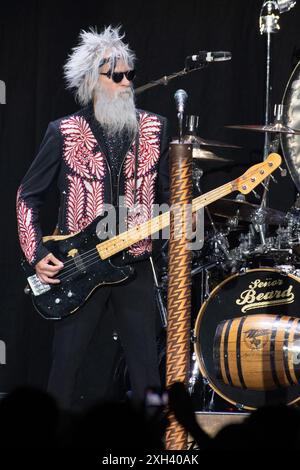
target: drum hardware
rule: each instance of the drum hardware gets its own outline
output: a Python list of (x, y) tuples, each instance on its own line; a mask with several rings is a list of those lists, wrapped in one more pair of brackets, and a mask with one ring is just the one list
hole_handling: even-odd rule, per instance
[[(188, 381), (188, 391), (191, 396), (194, 391), (194, 389), (199, 377), (199, 368), (196, 359), (196, 355), (194, 352), (192, 355), (192, 363), (191, 371), (192, 371)], [(191, 342), (195, 343), (196, 339), (197, 338)]]
[(167, 328), (167, 311), (163, 298), (162, 289), (163, 291), (162, 285), (159, 285), (157, 275), (152, 256), (150, 256), (150, 262), (152, 270), (154, 280), (155, 294), (156, 303), (158, 310), (160, 314), (161, 321), (163, 328)]
[(246, 266), (242, 266), (239, 270), (238, 274), (242, 276), (246, 274), (247, 272), (247, 268)]
[[(203, 138), (198, 135), (199, 116), (195, 115), (186, 115), (186, 129), (184, 138), (184, 142), (193, 144), (195, 149), (200, 149), (207, 146), (213, 147), (226, 148), (240, 149), (241, 147), (234, 145), (221, 142), (213, 140), (208, 140)], [(197, 157), (193, 155), (194, 158), (200, 158), (199, 156)], [(217, 157), (218, 160), (221, 157)], [(213, 159), (215, 158), (210, 158)]]
[(197, 115), (186, 115), (186, 123), (185, 121), (186, 129), (186, 133), (189, 135), (197, 135), (197, 132), (199, 124), (199, 116)]
[(202, 376), (200, 378), (200, 372), (195, 352), (192, 355), (191, 374), (188, 383), (188, 392), (191, 396), (195, 393), (195, 389), (197, 384), (200, 380), (202, 384), (202, 390), (201, 411), (214, 411), (215, 406), (214, 405), (215, 391), (210, 387), (209, 382), (206, 377)]
[(198, 165), (199, 161), (197, 160), (193, 160), (192, 163), (192, 172), (193, 192), (193, 196), (196, 197), (202, 195), (201, 187), (200, 185), (200, 181), (203, 175), (203, 171)]
[[(272, 44), (272, 34), (276, 33), (280, 28), (279, 21), (280, 15), (293, 7), (296, 2), (289, 0), (286, 3), (282, 0), (268, 1), (270, 0), (264, 0), (260, 13), (259, 21), (260, 31), (261, 35), (265, 34), (267, 37), (267, 42), (266, 71), (265, 96), (265, 126), (269, 126), (269, 114), (271, 107), (271, 99), (272, 83), (271, 70), (272, 62), (271, 58)], [(264, 160), (266, 159), (270, 149), (269, 135), (269, 131), (265, 131), (264, 156)], [(263, 201), (265, 203), (266, 194), (264, 194)]]
[(252, 223), (253, 219), (262, 220), (262, 216), (265, 218), (264, 222), (269, 225), (279, 225), (284, 223), (285, 219), (285, 213), (282, 212), (275, 209), (267, 208), (262, 208), (258, 205), (253, 204), (242, 200), (223, 198), (219, 200), (212, 203), (209, 207), (212, 214), (221, 217), (237, 217), (239, 220)]
[(219, 263), (214, 262), (213, 263), (209, 263), (204, 265), (197, 266), (196, 268), (192, 269), (192, 276), (194, 276), (204, 271), (208, 273), (210, 269), (214, 268)]
[(221, 260), (221, 261), (230, 262), (232, 261), (229, 250), (229, 243), (227, 238), (225, 234), (224, 235), (221, 231), (216, 233), (212, 239), (212, 240), (214, 247), (214, 253), (217, 255), (215, 256)]
[[(283, 124), (283, 118), (284, 106), (280, 104), (274, 106), (274, 123), (269, 124), (269, 93), (270, 89), (269, 76), (267, 78), (266, 101), (266, 110), (265, 119), (266, 117), (265, 125), (241, 125), (225, 126), (232, 129), (245, 130), (260, 132), (265, 132), (264, 158), (266, 158), (269, 151), (274, 151), (278, 150), (279, 144), (279, 136), (285, 134), (290, 135), (300, 135), (300, 132)], [(269, 189), (270, 180), (269, 177), (263, 185), (264, 189), (261, 201), (260, 208), (263, 210), (267, 209), (267, 196)], [(266, 231), (266, 224), (261, 222), (259, 223), (256, 222), (256, 228), (259, 232), (262, 245), (265, 243)], [(281, 175), (282, 177), (286, 176), (286, 170), (280, 167)], [(273, 134), (275, 135), (274, 139), (270, 142), (269, 134)], [(278, 183), (275, 178), (271, 178), (274, 183)], [(258, 211), (256, 218), (260, 218), (260, 215), (264, 213), (259, 214)], [(269, 71), (268, 69), (267, 76)]]
[(266, 216), (266, 212), (265, 208), (261, 206), (256, 210), (254, 212), (252, 216), (251, 217), (253, 226), (258, 233), (259, 233), (260, 239), (262, 245), (265, 245), (266, 241), (265, 236), (266, 231), (265, 222)]

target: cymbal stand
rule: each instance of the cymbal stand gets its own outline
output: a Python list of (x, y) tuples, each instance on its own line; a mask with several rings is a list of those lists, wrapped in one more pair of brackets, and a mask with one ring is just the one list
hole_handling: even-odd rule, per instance
[[(262, 244), (265, 244), (266, 227), (263, 221), (263, 209), (267, 207), (267, 196), (269, 189), (271, 179), (275, 184), (278, 181), (271, 174), (262, 185), (264, 188), (260, 208), (257, 212), (257, 220), (259, 221), (254, 221), (259, 232)], [(274, 116), (275, 114), (274, 126), (278, 126), (278, 131), (283, 125), (282, 119), (283, 113), (283, 105), (279, 104), (274, 106)], [(275, 133), (273, 140), (269, 140), (268, 145), (268, 152), (278, 152), (279, 147), (280, 143), (280, 132)], [(287, 175), (281, 167), (281, 177)]]
[[(269, 120), (271, 96), (272, 87), (271, 82), (271, 52), (272, 44), (271, 40), (272, 34), (276, 33), (280, 29), (279, 22), (279, 9), (277, 1), (264, 0), (260, 14), (259, 23), (261, 35), (266, 34), (267, 38), (266, 76), (265, 91), (265, 126), (269, 125)], [(264, 190), (261, 202), (261, 208), (267, 207), (267, 196), (269, 188), (269, 179), (268, 177), (264, 184)], [(265, 161), (270, 151), (270, 144), (269, 133), (265, 131), (265, 136), (263, 157)], [(265, 238), (266, 227), (262, 224), (258, 224), (262, 243), (264, 242)]]
[(157, 307), (159, 311), (163, 328), (167, 328), (167, 310), (165, 304), (163, 300), (162, 288), (159, 284), (158, 282), (157, 275), (152, 256), (150, 256), (150, 262), (153, 274), (154, 281), (155, 287), (155, 297), (157, 305)]
[[(281, 14), (286, 12), (295, 6), (296, 2), (295, 0), (264, 0), (260, 13), (259, 23), (261, 35), (265, 34), (267, 37), (267, 46), (266, 69), (265, 100), (265, 126), (269, 125), (269, 118), (271, 106), (271, 94), (272, 90), (271, 73), (271, 60), (272, 40), (271, 42), (272, 35), (280, 30), (279, 20)], [(270, 142), (269, 133), (265, 131), (264, 154), (264, 161), (270, 152)], [(267, 196), (270, 178), (268, 178), (264, 185), (264, 191), (261, 203), (261, 207), (267, 207)]]

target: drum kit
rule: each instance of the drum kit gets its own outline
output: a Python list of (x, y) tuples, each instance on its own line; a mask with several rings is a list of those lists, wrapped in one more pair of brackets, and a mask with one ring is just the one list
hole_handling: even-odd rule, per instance
[[(216, 411), (217, 397), (239, 410), (256, 408), (263, 405), (276, 403), (293, 404), (300, 401), (300, 195), (287, 213), (268, 207), (268, 193), (271, 181), (276, 181), (272, 176), (262, 185), (265, 189), (261, 198), (253, 191), (260, 203), (255, 205), (239, 195), (234, 199), (220, 199), (205, 208), (205, 234), (203, 248), (193, 252), (192, 278), (193, 282), (192, 296), (194, 307), (192, 314), (192, 338), (194, 352), (191, 356), (189, 390), (197, 404), (197, 393), (201, 395), (200, 411)], [(265, 125), (235, 125), (226, 127), (234, 130), (263, 133), (265, 137), (263, 159), (281, 147), (287, 168), (299, 194), (300, 187), (300, 61), (296, 66), (287, 84), (281, 104), (274, 107), (274, 122), (270, 123), (271, 95), (272, 86), (271, 75), (272, 35), (280, 29), (280, 15), (291, 10), (296, 4), (296, 0), (264, 0), (259, 19), (260, 33), (267, 36)], [(208, 164), (210, 168), (216, 164), (226, 165), (233, 162), (217, 154), (219, 149), (237, 149), (241, 147), (222, 142), (204, 139), (198, 135), (199, 116), (187, 116), (185, 136), (183, 130), (183, 118), (187, 93), (178, 89), (174, 96), (178, 113), (179, 143), (188, 143), (192, 145), (193, 167), (193, 187), (195, 197), (201, 193), (201, 179)], [(183, 70), (161, 78), (136, 89), (137, 94), (159, 85), (166, 85), (173, 79), (201, 69), (212, 63), (231, 59), (231, 52), (201, 52), (195, 55), (188, 56)], [(167, 269), (165, 264), (161, 269), (160, 282), (156, 281), (157, 304), (164, 328), (166, 324)], [(167, 251), (162, 249), (159, 254), (167, 262)], [(281, 176), (286, 176), (287, 170), (281, 170)]]
[[(235, 199), (221, 199), (208, 206), (206, 214), (205, 241), (202, 249), (193, 253), (193, 289), (197, 291), (193, 323), (192, 340), (194, 347), (191, 363), (189, 390), (193, 396), (201, 391), (201, 411), (217, 410), (219, 399), (229, 406), (239, 410), (254, 409), (262, 405), (278, 403), (293, 404), (300, 400), (300, 195), (287, 213), (268, 207), (266, 203), (252, 204), (240, 195)], [(287, 167), (298, 191), (300, 192), (300, 172), (298, 155), (300, 150), (300, 62), (294, 71), (286, 89), (282, 105), (277, 106), (275, 123), (268, 125), (244, 125), (227, 127), (245, 131), (267, 133), (274, 137), (270, 148), (276, 152), (280, 143)], [(193, 174), (194, 192), (198, 195), (203, 171), (201, 167), (203, 163), (229, 163), (227, 159), (215, 155), (214, 150), (220, 148), (239, 148), (222, 142), (206, 140), (197, 135), (198, 116), (187, 116), (187, 132), (183, 140), (193, 145)]]

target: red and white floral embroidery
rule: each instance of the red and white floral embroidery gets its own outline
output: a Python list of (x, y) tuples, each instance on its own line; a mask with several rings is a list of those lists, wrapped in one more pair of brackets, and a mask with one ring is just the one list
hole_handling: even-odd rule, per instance
[[(155, 183), (157, 175), (157, 172), (154, 172), (147, 175), (140, 181), (139, 181), (137, 193), (138, 206), (137, 207), (136, 214), (128, 217), (128, 224), (129, 228), (140, 224), (145, 222), (150, 219), (153, 215), (153, 206), (155, 199)], [(147, 238), (135, 244), (130, 247), (129, 251), (131, 255), (135, 256), (139, 256), (144, 253), (151, 252), (152, 248), (152, 244), (151, 237), (147, 237)]]
[(64, 139), (64, 160), (75, 175), (68, 175), (69, 183), (69, 188), (67, 198), (67, 226), (70, 233), (73, 233), (83, 229), (97, 217), (102, 212), (104, 201), (104, 185), (103, 181), (105, 174), (105, 157), (97, 148), (98, 144), (90, 127), (86, 120), (82, 117), (78, 116), (74, 116), (62, 121), (60, 128)]
[(100, 152), (97, 153), (91, 156), (89, 156), (87, 163), (89, 168), (92, 175), (96, 176), (97, 179), (101, 179), (104, 177), (105, 171), (105, 167), (103, 154)]
[(64, 158), (67, 164), (75, 173), (83, 178), (90, 179), (94, 177), (99, 179), (104, 177), (105, 171), (104, 155), (100, 152), (94, 153), (97, 142), (91, 130), (89, 125), (83, 117), (74, 116), (62, 121), (60, 128), (64, 138)]
[(86, 192), (87, 190), (87, 196), (86, 211), (88, 223), (91, 223), (97, 216), (101, 215), (103, 211), (104, 199), (104, 187), (102, 181), (101, 183), (97, 181), (93, 181), (92, 183), (85, 182)]
[(21, 187), (17, 194), (17, 210), (18, 228), (20, 243), (22, 249), (29, 263), (33, 262), (36, 254), (37, 244), (37, 239), (36, 234), (32, 220), (33, 213), (32, 209), (28, 207), (24, 201), (21, 196)]
[(161, 128), (161, 123), (156, 116), (150, 116), (144, 112), (140, 117), (140, 142), (138, 172), (138, 177), (142, 176), (149, 172), (159, 160), (160, 150), (160, 143), (159, 136)]
[[(155, 168), (160, 156), (160, 139), (161, 123), (156, 116), (151, 116), (143, 112), (140, 116), (140, 133), (138, 162), (137, 177), (138, 175), (136, 202), (138, 206), (134, 214), (128, 216), (128, 228), (138, 225), (150, 219), (153, 212), (152, 208), (155, 198), (155, 184), (157, 176)], [(127, 155), (124, 167), (125, 179), (125, 202), (128, 208), (133, 207), (134, 201), (134, 181), (135, 159), (135, 150), (133, 145)], [(147, 252), (151, 252), (152, 246), (151, 238), (149, 237), (129, 247), (129, 253), (133, 256), (139, 256)]]
[(126, 159), (124, 165), (124, 170), (126, 178), (130, 178), (134, 175), (135, 163), (135, 143), (130, 149), (128, 153), (127, 154)]
[[(155, 116), (151, 116), (146, 113), (141, 113), (139, 127), (140, 132), (139, 139), (139, 150), (138, 167), (137, 174), (139, 178), (149, 172), (155, 165), (158, 162), (160, 154), (160, 141), (161, 121)], [(125, 165), (124, 164), (126, 178), (130, 178), (134, 176), (135, 164), (135, 143), (128, 153), (126, 158)]]
[(67, 207), (67, 223), (68, 229), (70, 233), (74, 233), (79, 231), (87, 225), (85, 222), (83, 215), (85, 203), (85, 197), (83, 181), (80, 177), (68, 175), (69, 183), (69, 189)]
[(67, 222), (68, 230), (72, 233), (82, 230), (93, 221), (96, 217), (102, 213), (104, 202), (104, 190), (103, 183), (98, 181), (88, 182), (84, 181), (80, 177), (68, 175), (69, 182), (69, 189), (67, 205)]
[(157, 176), (157, 172), (154, 172), (150, 174), (145, 176), (140, 186), (139, 187), (139, 198), (144, 208), (145, 216), (147, 220), (151, 218), (152, 216), (153, 211), (152, 210), (155, 199), (155, 184)]
[(125, 181), (125, 192), (124, 196), (126, 207), (131, 208), (134, 206), (134, 196), (135, 184), (134, 179), (129, 179)]
[(74, 147), (78, 150), (85, 148), (90, 151), (94, 148), (97, 142), (91, 130), (89, 125), (86, 120), (82, 117), (78, 116), (74, 116), (69, 118), (62, 121), (61, 126), (61, 131), (65, 136), (70, 148)]

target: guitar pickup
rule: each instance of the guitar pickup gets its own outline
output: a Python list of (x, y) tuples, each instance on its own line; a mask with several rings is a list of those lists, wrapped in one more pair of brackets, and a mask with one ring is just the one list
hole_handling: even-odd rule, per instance
[(85, 264), (82, 259), (81, 255), (75, 255), (73, 259), (75, 263), (76, 267), (79, 271), (85, 272), (86, 271), (86, 267)]
[(34, 296), (38, 296), (43, 294), (51, 289), (51, 286), (48, 284), (42, 283), (38, 276), (36, 274), (27, 278), (29, 285)]

